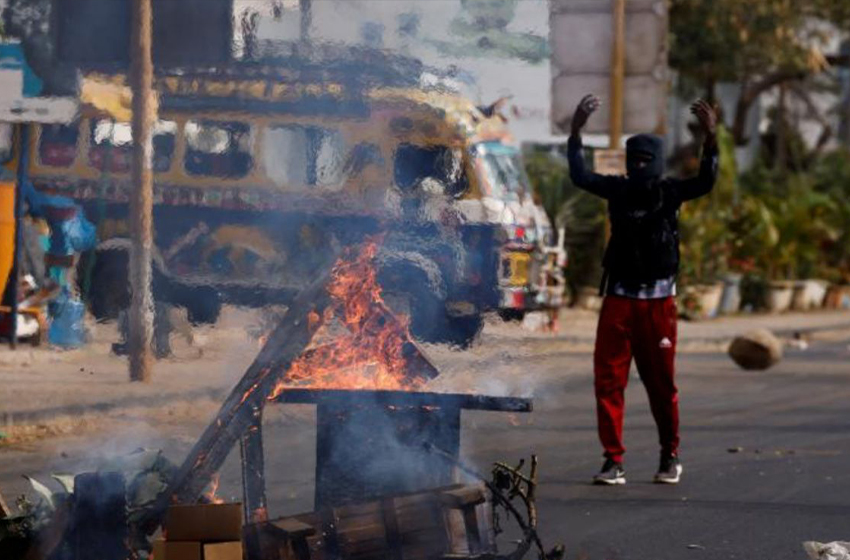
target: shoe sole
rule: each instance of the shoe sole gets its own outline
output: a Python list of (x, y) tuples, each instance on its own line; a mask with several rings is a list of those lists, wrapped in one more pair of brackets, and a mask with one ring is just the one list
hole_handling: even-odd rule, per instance
[(677, 465), (676, 474), (675, 478), (666, 478), (657, 474), (654, 478), (654, 483), (661, 484), (678, 484), (683, 470), (681, 465)]
[(609, 486), (620, 485), (626, 485), (626, 477), (619, 477), (614, 479), (609, 479), (593, 478), (593, 485), (605, 485)]

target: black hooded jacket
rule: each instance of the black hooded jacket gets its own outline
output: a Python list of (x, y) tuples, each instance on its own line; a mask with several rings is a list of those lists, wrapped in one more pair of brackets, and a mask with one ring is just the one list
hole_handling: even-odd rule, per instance
[(639, 285), (674, 276), (679, 272), (679, 253), (678, 212), (682, 203), (709, 194), (716, 180), (719, 160), (716, 144), (712, 141), (706, 144), (703, 151), (699, 174), (695, 177), (682, 180), (667, 178), (640, 180), (625, 176), (601, 175), (587, 171), (582, 153), (582, 142), (580, 136), (572, 135), (567, 142), (571, 181), (578, 187), (607, 200), (611, 225), (611, 236), (603, 261), (606, 275), (625, 285)]

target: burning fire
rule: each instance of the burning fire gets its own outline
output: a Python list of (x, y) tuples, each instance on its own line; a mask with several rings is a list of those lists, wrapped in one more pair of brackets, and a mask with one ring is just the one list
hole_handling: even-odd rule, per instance
[(214, 474), (212, 478), (210, 485), (210, 490), (204, 494), (204, 498), (211, 504), (221, 504), (225, 503), (224, 499), (218, 496), (217, 497), (217, 493), (220, 481), (220, 478), (218, 474)]
[(344, 327), (342, 334), (314, 345), (296, 359), (272, 392), (268, 399), (273, 400), (287, 387), (336, 389), (415, 390), (422, 386), (427, 379), (408, 371), (405, 350), (411, 342), (406, 319), (392, 314), (382, 298), (374, 263), (378, 244), (372, 239), (358, 255), (346, 254), (335, 264), (328, 287), (331, 303), (321, 317), (314, 312), (308, 317), (311, 326), (317, 334), (324, 328), (330, 331), (335, 321)]

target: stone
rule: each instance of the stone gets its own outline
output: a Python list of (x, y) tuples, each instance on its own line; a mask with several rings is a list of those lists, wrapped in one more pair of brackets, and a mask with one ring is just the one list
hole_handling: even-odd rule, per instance
[(758, 329), (739, 336), (734, 339), (729, 348), (728, 352), (733, 361), (742, 368), (748, 370), (762, 370), (767, 369), (780, 361), (782, 357), (782, 342), (767, 329)]

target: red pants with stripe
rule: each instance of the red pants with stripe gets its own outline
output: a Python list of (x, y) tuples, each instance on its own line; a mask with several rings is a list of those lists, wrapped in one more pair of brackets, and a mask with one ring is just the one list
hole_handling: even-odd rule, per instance
[(623, 441), (624, 395), (628, 380), (631, 362), (633, 357), (641, 379), (649, 397), (650, 407), (658, 429), (659, 441), (663, 453), (677, 454), (679, 442), (678, 392), (674, 381), (677, 326), (677, 312), (674, 298), (641, 300), (616, 296), (606, 296), (600, 314), (594, 356), (594, 379), (599, 437), (607, 457), (620, 462), (625, 451)]

